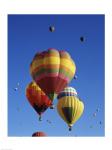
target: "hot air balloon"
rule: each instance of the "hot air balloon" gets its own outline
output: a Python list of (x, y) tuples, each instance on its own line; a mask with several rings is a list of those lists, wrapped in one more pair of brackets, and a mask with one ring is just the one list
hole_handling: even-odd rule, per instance
[(71, 130), (72, 127), (75, 122), (80, 118), (82, 114), (84, 109), (84, 105), (82, 101), (81, 102), (77, 96), (77, 93), (75, 89), (71, 87), (66, 87), (58, 96), (59, 101), (58, 99), (57, 109), (59, 114), (62, 118), (68, 125), (69, 126), (69, 130)]
[(75, 74), (74, 79), (77, 79), (77, 76)]
[(101, 125), (102, 123), (100, 120), (99, 124)]
[(32, 137), (41, 137), (48, 136), (43, 132), (39, 131), (34, 133), (33, 132)]
[(97, 112), (93, 113), (93, 117), (96, 117), (96, 113)]
[(41, 116), (43, 112), (44, 114), (44, 110), (45, 112), (46, 110), (50, 105), (51, 107), (52, 102), (51, 101), (48, 97), (40, 88), (35, 82), (32, 82), (27, 86), (26, 91), (26, 96), (28, 100), (32, 106), (39, 115), (39, 120), (41, 120)]
[(76, 67), (74, 62), (70, 56), (69, 53), (63, 50), (59, 51), (55, 49), (52, 48), (42, 52), (36, 54), (31, 63), (30, 67), (30, 71), (31, 75), (34, 80), (39, 86), (48, 96), (51, 100), (52, 101), (56, 98), (58, 93), (63, 90), (74, 77), (76, 71)]
[(96, 112), (99, 112), (100, 109), (98, 108), (97, 107)]
[(50, 32), (54, 32), (55, 31), (55, 27), (54, 26), (50, 26), (49, 29)]
[(82, 42), (86, 41), (85, 40), (85, 39), (82, 35), (80, 38), (81, 43)]

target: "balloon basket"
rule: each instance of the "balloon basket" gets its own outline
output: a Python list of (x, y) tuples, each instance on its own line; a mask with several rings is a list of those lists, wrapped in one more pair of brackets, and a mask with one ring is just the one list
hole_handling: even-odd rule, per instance
[(55, 106), (52, 104), (50, 107), (50, 109), (55, 109)]
[(42, 121), (42, 119), (40, 115), (39, 117), (39, 121)]
[(69, 131), (72, 131), (72, 126), (69, 126)]

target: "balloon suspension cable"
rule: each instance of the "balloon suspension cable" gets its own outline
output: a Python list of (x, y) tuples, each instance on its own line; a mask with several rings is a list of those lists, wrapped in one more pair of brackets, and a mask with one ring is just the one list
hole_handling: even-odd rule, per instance
[(72, 126), (69, 126), (69, 131), (71, 131), (72, 130)]
[(39, 117), (39, 121), (42, 121), (41, 114)]

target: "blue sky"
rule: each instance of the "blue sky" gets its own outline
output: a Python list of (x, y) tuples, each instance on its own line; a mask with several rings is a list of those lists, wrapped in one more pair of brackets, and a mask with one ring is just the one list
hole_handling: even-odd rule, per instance
[[(45, 132), (49, 136), (104, 136), (105, 124), (105, 120), (104, 115), (105, 113), (104, 106), (105, 108), (104, 91), (104, 29), (105, 15), (8, 15), (8, 136), (31, 136), (33, 132), (37, 131), (41, 131)], [(46, 50), (49, 48), (55, 48), (59, 50), (63, 49), (69, 52), (76, 64), (77, 69), (76, 74), (78, 76), (77, 80), (72, 79), (70, 86), (74, 87), (77, 91), (79, 96), (82, 100), (84, 102), (85, 108), (84, 112), (81, 118), (74, 125), (72, 131), (68, 131), (68, 127), (66, 123), (61, 119), (57, 112), (57, 109), (52, 110), (48, 109), (43, 115), (41, 123), (38, 120), (38, 116), (28, 102), (25, 93), (25, 89), (28, 83), (32, 81), (29, 71), (29, 65), (35, 53), (41, 50)], [(55, 27), (55, 32), (50, 32), (48, 27), (52, 25)], [(85, 41), (81, 43), (80, 38), (82, 35), (85, 39)], [(19, 87), (17, 91), (13, 91), (15, 87)], [(57, 99), (54, 100), (55, 106), (57, 103)], [(46, 121), (51, 120), (51, 124)], [(97, 107), (100, 111), (96, 112)], [(96, 113), (95, 117), (94, 117), (93, 113)], [(19, 86), (17, 85), (19, 82)]]

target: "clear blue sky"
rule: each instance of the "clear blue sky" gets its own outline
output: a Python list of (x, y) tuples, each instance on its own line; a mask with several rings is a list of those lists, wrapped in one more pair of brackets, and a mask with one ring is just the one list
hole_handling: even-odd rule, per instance
[[(8, 136), (31, 136), (33, 132), (37, 131), (41, 131), (45, 132), (49, 136), (104, 136), (105, 125), (104, 110), (105, 105), (104, 94), (104, 29), (104, 23), (105, 19), (104, 15), (9, 15), (8, 18)], [(28, 102), (25, 95), (25, 89), (28, 83), (32, 81), (29, 71), (29, 65), (33, 57), (37, 51), (44, 50), (49, 48), (55, 48), (59, 50), (63, 49), (68, 51), (72, 57), (76, 64), (77, 70), (76, 75), (78, 76), (77, 81), (73, 79), (70, 85), (76, 89), (78, 93), (85, 105), (85, 109), (82, 116), (73, 127), (71, 132), (68, 131), (68, 127), (64, 121), (60, 117), (57, 112), (57, 109), (52, 110), (48, 109), (44, 114), (41, 122), (38, 121), (38, 116)], [(55, 32), (49, 32), (49, 26), (54, 24), (55, 28)], [(85, 40), (82, 44), (80, 41), (80, 36), (84, 36)], [(18, 81), (20, 84), (17, 91), (14, 91), (14, 89), (17, 85)], [(98, 107), (99, 109), (95, 117), (93, 115)], [(50, 120), (52, 124), (50, 124), (45, 120)], [(54, 100), (55, 106), (57, 103), (57, 99)]]

